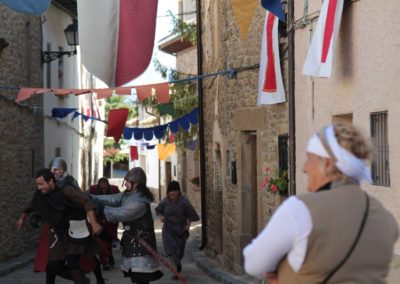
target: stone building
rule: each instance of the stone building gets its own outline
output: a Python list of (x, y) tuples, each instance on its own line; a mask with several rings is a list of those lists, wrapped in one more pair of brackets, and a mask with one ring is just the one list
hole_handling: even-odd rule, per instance
[(2, 183), (0, 190), (1, 197), (0, 204), (1, 213), (0, 222), (0, 261), (16, 256), (32, 248), (37, 244), (36, 231), (31, 228), (28, 220), (20, 232), (16, 231), (15, 226), (20, 213), (32, 197), (35, 189), (33, 177), (38, 169), (48, 166), (51, 158), (62, 155), (68, 163), (68, 171), (76, 177), (83, 189), (98, 179), (102, 174), (101, 168), (104, 124), (90, 122), (86, 123), (82, 120), (66, 121), (57, 120), (51, 117), (51, 110), (56, 107), (66, 108), (73, 107), (83, 112), (90, 108), (83, 105), (93, 94), (79, 96), (71, 95), (60, 97), (53, 94), (35, 95), (28, 99), (18, 103), (14, 102), (20, 87), (43, 88), (96, 88), (96, 78), (84, 70), (78, 56), (60, 56), (48, 61), (43, 57), (43, 51), (62, 52), (69, 48), (63, 31), (77, 16), (76, 1), (52, 1), (48, 10), (38, 17), (14, 11), (0, 3), (0, 145), (2, 150), (0, 156), (0, 179)]
[[(280, 151), (287, 154), (288, 120), (288, 103), (263, 106), (257, 106), (258, 68), (265, 15), (265, 11), (260, 4), (256, 6), (249, 25), (247, 37), (241, 36), (235, 12), (231, 1), (224, 0), (220, 1), (203, 0), (201, 3), (203, 63), (203, 73), (208, 74), (230, 69), (238, 69), (236, 76), (220, 76), (203, 79), (204, 105), (205, 177), (207, 216), (206, 220), (208, 241), (206, 253), (218, 260), (223, 269), (239, 274), (243, 273), (242, 249), (265, 225), (273, 210), (280, 203), (279, 196), (267, 192), (261, 186), (265, 178), (264, 167), (269, 167), (272, 172), (279, 168)], [(281, 37), (281, 58), (287, 58), (286, 39)], [(287, 59), (281, 61), (285, 86), (287, 86)], [(283, 142), (284, 147), (279, 147), (279, 141)], [(287, 160), (283, 161), (287, 169)]]
[[(397, 205), (399, 198), (397, 190), (399, 179), (396, 174), (400, 164), (397, 158), (399, 136), (397, 94), (399, 88), (398, 84), (399, 30), (395, 15), (400, 6), (396, 1), (390, 1), (383, 6), (373, 2), (345, 1), (338, 41), (335, 50), (332, 76), (328, 78), (313, 78), (302, 75), (302, 69), (321, 7), (321, 1), (309, 0), (305, 1), (294, 1), (294, 23), (293, 27), (295, 52), (294, 65), (294, 84), (289, 87), (287, 54), (281, 53), (285, 89), (294, 88), (296, 153), (295, 180), (297, 194), (305, 192), (306, 176), (302, 174), (306, 145), (311, 134), (325, 125), (334, 122), (350, 123), (361, 129), (371, 140), (373, 148), (373, 160), (371, 170), (373, 181), (371, 185), (364, 184), (363, 188), (370, 194), (380, 200), (393, 214), (398, 222), (400, 212)], [(242, 249), (258, 231), (262, 229), (270, 216), (273, 209), (279, 202), (259, 188), (263, 180), (263, 166), (276, 167), (279, 162), (279, 139), (288, 134), (288, 104), (256, 107), (256, 93), (258, 81), (258, 68), (236, 73), (236, 78), (218, 77), (204, 80), (204, 106), (205, 132), (207, 228), (208, 243), (207, 248), (208, 255), (216, 258), (224, 269), (238, 274), (242, 273)], [(247, 40), (240, 37), (231, 1), (217, 1), (203, 0), (202, 5), (203, 73), (209, 73), (259, 63), (259, 51), (264, 15), (262, 8), (257, 8), (251, 22)], [(400, 276), (399, 241), (395, 248), (392, 266), (388, 279), (388, 283), (398, 283)], [(281, 32), (281, 47), (285, 47), (286, 41)], [(381, 21), (371, 21), (371, 15), (377, 15)]]
[(14, 100), (20, 86), (29, 86), (40, 87), (42, 83), (42, 73), (40, 57), (41, 45), (41, 21), (40, 17), (15, 12), (2, 4), (0, 4), (0, 127), (0, 178), (1, 182), (0, 191), (0, 252), (0, 261), (19, 254), (36, 244), (35, 232), (30, 228), (19, 233), (15, 228), (19, 210), (31, 197), (34, 191), (33, 176), (36, 170), (42, 167), (44, 158), (43, 145), (43, 138), (44, 132), (42, 111), (43, 101), (41, 96), (23, 104), (16, 104)]

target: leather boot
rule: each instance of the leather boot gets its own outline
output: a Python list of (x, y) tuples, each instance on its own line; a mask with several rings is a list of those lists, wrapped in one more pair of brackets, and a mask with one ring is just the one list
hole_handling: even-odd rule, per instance
[(75, 284), (86, 284), (90, 282), (90, 279), (84, 276), (86, 275), (80, 270), (73, 270), (75, 271), (71, 271), (71, 273), (72, 279)]

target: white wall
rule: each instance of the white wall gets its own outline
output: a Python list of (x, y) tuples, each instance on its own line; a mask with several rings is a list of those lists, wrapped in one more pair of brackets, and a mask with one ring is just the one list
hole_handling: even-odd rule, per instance
[[(57, 120), (50, 118), (52, 109), (56, 107), (65, 108), (77, 108), (80, 112), (83, 96), (68, 95), (61, 97), (57, 97), (50, 93), (44, 95), (44, 115), (49, 117), (45, 119), (44, 128), (45, 167), (47, 167), (56, 154), (56, 148), (61, 148), (61, 156), (66, 159), (68, 170), (78, 181), (82, 186), (82, 177), (85, 170), (86, 172), (86, 178), (89, 174), (87, 169), (82, 168), (81, 161), (81, 150), (91, 148), (93, 153), (92, 160), (92, 178), (95, 180), (103, 174), (103, 143), (104, 123), (89, 121), (82, 124), (82, 119), (78, 117), (72, 121), (71, 117)], [(78, 47), (78, 55), (69, 57), (64, 55), (61, 69), (59, 60), (55, 60), (49, 63), (43, 65), (44, 79), (43, 86), (54, 88), (83, 88), (96, 87), (97, 82), (95, 78), (91, 78), (89, 74), (81, 67)], [(43, 36), (43, 50), (47, 50), (48, 43), (51, 44), (50, 51), (58, 51), (61, 45), (65, 51), (71, 50), (65, 39), (64, 30), (68, 25), (72, 23), (72, 18), (61, 10), (51, 5), (48, 11), (42, 15), (43, 22), (42, 26)], [(94, 127), (94, 137), (90, 140), (90, 126)], [(104, 110), (100, 106), (100, 111), (104, 120)]]
[[(384, 187), (363, 184), (363, 188), (369, 193), (379, 199), (393, 214), (399, 223), (400, 219), (399, 193), (400, 179), (398, 173), (400, 169), (399, 155), (400, 141), (400, 126), (399, 98), (400, 82), (399, 78), (400, 70), (400, 37), (396, 36), (400, 33), (396, 12), (400, 10), (400, 2), (393, 0), (385, 2), (383, 6), (377, 1), (365, 1), (353, 2), (343, 13), (341, 26), (335, 51), (332, 76), (328, 79), (318, 78), (313, 79), (300, 73), (302, 69), (310, 41), (310, 33), (309, 26), (303, 29), (296, 30), (296, 72), (295, 84), (296, 122), (296, 171), (297, 193), (304, 192), (307, 179), (301, 170), (305, 160), (305, 149), (309, 138), (313, 132), (318, 130), (323, 126), (332, 122), (332, 117), (336, 115), (352, 113), (353, 117), (353, 125), (361, 129), (366, 137), (370, 139), (370, 113), (380, 111), (388, 111), (388, 129), (390, 176), (391, 187)], [(318, 0), (311, 0), (309, 4), (309, 13), (319, 10), (322, 2)], [(303, 3), (296, 2), (296, 20), (302, 16)], [(396, 247), (396, 253), (400, 255), (400, 241)], [(373, 14), (379, 21), (371, 21)], [(315, 29), (316, 22), (312, 25)]]

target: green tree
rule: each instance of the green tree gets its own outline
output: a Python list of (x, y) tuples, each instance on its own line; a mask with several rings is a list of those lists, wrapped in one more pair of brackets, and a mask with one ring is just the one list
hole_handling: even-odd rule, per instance
[(137, 113), (136, 104), (129, 101), (127, 96), (119, 95), (115, 95), (117, 96), (112, 96), (106, 99), (105, 111), (106, 121), (108, 121), (108, 114), (111, 109), (129, 108), (128, 120), (133, 118), (137, 116)]

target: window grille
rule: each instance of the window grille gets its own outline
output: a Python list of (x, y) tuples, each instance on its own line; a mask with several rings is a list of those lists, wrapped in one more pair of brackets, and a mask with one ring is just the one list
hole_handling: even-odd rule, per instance
[(287, 171), (288, 169), (288, 135), (286, 134), (284, 135), (282, 135), (278, 136), (278, 142), (279, 162), (279, 170), (283, 171)]
[(371, 134), (372, 142), (373, 150), (372, 148), (373, 157), (372, 161), (371, 170), (372, 180), (374, 185), (383, 186), (390, 186), (389, 156), (388, 135), (387, 112), (380, 112), (376, 113), (371, 113)]

